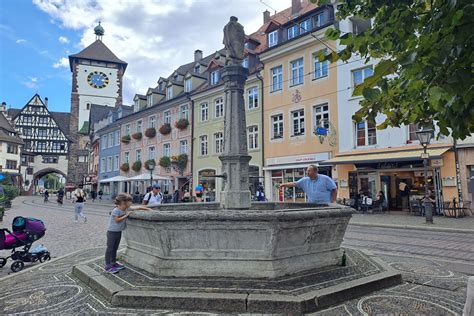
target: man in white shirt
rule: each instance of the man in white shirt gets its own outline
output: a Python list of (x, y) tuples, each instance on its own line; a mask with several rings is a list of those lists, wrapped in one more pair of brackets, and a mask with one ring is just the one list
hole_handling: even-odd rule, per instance
[(154, 184), (152, 188), (152, 191), (146, 194), (143, 200), (143, 205), (153, 206), (154, 205), (158, 205), (163, 203), (163, 195), (161, 192), (161, 188), (159, 184)]

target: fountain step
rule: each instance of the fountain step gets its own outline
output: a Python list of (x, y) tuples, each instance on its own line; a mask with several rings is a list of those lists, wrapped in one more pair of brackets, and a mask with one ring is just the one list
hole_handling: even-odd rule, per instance
[(401, 275), (379, 259), (368, 253), (359, 250), (347, 249), (347, 266), (331, 266), (273, 279), (206, 277), (167, 277), (157, 276), (131, 266), (117, 274), (102, 274), (102, 259), (75, 266), (72, 274), (114, 305), (124, 307), (141, 307), (189, 311), (266, 313), (284, 313), (294, 315), (320, 310), (383, 288), (401, 284)]

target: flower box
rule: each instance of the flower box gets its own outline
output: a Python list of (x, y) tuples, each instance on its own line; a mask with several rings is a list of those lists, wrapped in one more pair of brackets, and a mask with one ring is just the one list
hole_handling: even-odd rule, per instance
[(142, 134), (141, 132), (137, 132), (133, 134), (132, 133), (132, 138), (136, 139), (137, 140), (141, 139), (142, 138)]
[(159, 132), (163, 135), (166, 135), (170, 133), (171, 131), (171, 125), (167, 123), (165, 124), (164, 124), (159, 128)]
[(141, 161), (135, 161), (132, 167), (133, 170), (137, 172), (141, 170), (142, 165)]
[(181, 130), (186, 129), (189, 125), (189, 123), (188, 119), (184, 118), (179, 119), (175, 124), (175, 127)]
[(171, 162), (170, 157), (166, 156), (164, 156), (160, 158), (159, 165), (164, 168), (169, 168), (171, 164)]
[(121, 137), (121, 141), (124, 143), (129, 143), (131, 139), (130, 135), (126, 135)]
[(128, 172), (130, 168), (129, 163), (123, 163), (120, 168), (122, 171), (127, 172)]
[(145, 131), (145, 136), (149, 137), (147, 138), (152, 138), (156, 136), (156, 129), (152, 127), (151, 128), (147, 128)]

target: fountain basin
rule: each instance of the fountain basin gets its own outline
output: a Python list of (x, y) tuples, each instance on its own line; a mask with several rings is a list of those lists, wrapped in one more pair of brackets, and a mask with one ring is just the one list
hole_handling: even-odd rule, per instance
[(254, 203), (250, 210), (221, 210), (218, 203), (190, 203), (188, 204), (167, 204), (156, 207), (153, 212), (138, 212), (130, 216), (124, 233), (127, 243), (124, 259), (128, 264), (144, 270), (156, 276), (199, 277), (275, 278), (317, 268), (340, 264), (342, 254), (340, 247), (346, 229), (352, 214), (352, 208), (334, 204), (326, 206), (322, 205), (294, 203)]

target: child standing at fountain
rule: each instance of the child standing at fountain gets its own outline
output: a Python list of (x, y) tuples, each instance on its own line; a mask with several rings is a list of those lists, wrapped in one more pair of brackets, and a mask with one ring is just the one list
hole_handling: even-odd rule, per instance
[(142, 205), (132, 207), (132, 196), (126, 193), (119, 193), (115, 200), (116, 207), (112, 210), (107, 232), (107, 246), (105, 256), (105, 263), (104, 272), (109, 273), (116, 273), (120, 270), (125, 268), (124, 266), (116, 261), (117, 253), (123, 231), (126, 227), (126, 221), (129, 215), (133, 213), (136, 210), (140, 210), (151, 211), (151, 209)]

